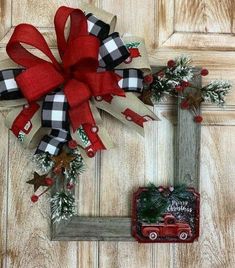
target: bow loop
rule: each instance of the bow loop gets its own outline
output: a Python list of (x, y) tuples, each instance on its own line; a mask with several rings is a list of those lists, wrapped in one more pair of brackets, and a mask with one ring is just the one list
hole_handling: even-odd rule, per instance
[[(63, 6), (57, 10), (57, 11), (55, 15), (54, 21), (57, 39), (58, 49), (61, 57), (62, 59), (67, 48), (67, 44), (71, 42), (80, 36), (86, 36), (88, 35), (88, 31), (87, 20), (85, 14), (79, 9), (75, 9)], [(68, 38), (66, 41), (65, 35), (65, 31), (66, 23), (69, 17), (70, 17), (70, 29)]]
[(98, 56), (100, 43), (98, 39), (99, 38), (97, 38), (93, 36), (81, 36), (68, 43), (67, 48), (62, 59), (63, 63), (63, 67), (66, 69), (75, 65), (76, 65), (74, 69), (78, 71), (80, 70), (87, 71), (87, 70), (96, 72), (96, 71), (98, 67)]
[(22, 46), (22, 43), (28, 45), (41, 51), (48, 58), (49, 58), (53, 65), (58, 69), (60, 69), (59, 65), (57, 61), (53, 55), (43, 36), (34, 26), (27, 24), (19, 24), (15, 29), (7, 45), (6, 50), (10, 58), (18, 64), (27, 68), (29, 68), (42, 63), (46, 63), (49, 62), (36, 56), (29, 52), (26, 48)]
[(43, 63), (32, 67), (24, 71), (19, 75), (16, 78), (17, 83), (21, 89), (21, 91), (25, 97), (29, 102), (35, 101), (39, 99), (50, 92), (55, 88), (64, 82), (64, 77), (56, 70), (52, 64), (48, 63)]

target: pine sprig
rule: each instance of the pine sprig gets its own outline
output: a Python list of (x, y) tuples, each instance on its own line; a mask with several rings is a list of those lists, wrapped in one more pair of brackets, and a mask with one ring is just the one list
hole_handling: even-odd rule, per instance
[(138, 48), (141, 43), (139, 42), (130, 42), (126, 44), (126, 46), (128, 49), (133, 48)]
[(77, 151), (76, 153), (77, 157), (70, 163), (70, 167), (69, 169), (65, 169), (64, 173), (65, 177), (66, 180), (68, 184), (75, 184), (77, 180), (78, 175), (79, 175), (84, 172), (85, 168), (84, 160), (83, 159), (80, 153)]
[(51, 199), (51, 205), (52, 219), (53, 223), (58, 222), (62, 220), (67, 220), (73, 216), (74, 214), (75, 216), (75, 199), (73, 195), (69, 192), (69, 193), (64, 192), (66, 191), (63, 191), (55, 193)]
[(177, 86), (181, 85), (182, 81), (183, 83), (192, 81), (193, 77), (193, 66), (190, 65), (191, 61), (191, 59), (184, 55), (177, 58), (173, 61), (169, 61), (168, 66), (163, 69), (156, 74), (153, 75), (153, 83), (151, 83), (150, 88), (150, 89), (152, 93), (152, 102), (155, 103), (164, 100), (167, 94), (168, 95), (174, 96), (178, 97), (178, 94), (175, 89)]
[(175, 61), (175, 66), (171, 68), (168, 67), (166, 70), (166, 74), (170, 80), (174, 81), (174, 84), (180, 84), (180, 82), (185, 81), (191, 81), (193, 77), (193, 66), (190, 65), (191, 61), (191, 60), (188, 56), (184, 55), (181, 56), (176, 58)]
[(39, 170), (43, 173), (49, 173), (53, 167), (54, 166), (54, 162), (51, 159), (51, 155), (47, 152), (43, 153), (37, 154), (33, 156), (33, 161), (36, 165)]
[(202, 68), (199, 72), (195, 72), (194, 68), (191, 65), (191, 59), (186, 56), (180, 56), (174, 60), (170, 60), (167, 62), (167, 66), (155, 74), (152, 75), (151, 79), (147, 78), (144, 82), (144, 89), (141, 98), (146, 104), (155, 104), (165, 99), (168, 95), (181, 99), (180, 108), (186, 110), (190, 110), (194, 117), (193, 118), (194, 122), (199, 124), (203, 121), (203, 117), (201, 116), (199, 108), (202, 102), (207, 102), (214, 103), (221, 106), (225, 105), (225, 97), (229, 92), (231, 90), (232, 86), (230, 82), (221, 80), (213, 81), (207, 85), (203, 87), (197, 87), (192, 84), (193, 78), (200, 76), (205, 76), (209, 74), (209, 72), (206, 68)]
[(218, 105), (223, 105), (225, 102), (225, 96), (228, 94), (232, 87), (231, 83), (230, 83), (227, 81), (219, 80), (215, 80), (217, 81), (213, 81), (209, 84), (201, 89), (201, 92), (203, 100), (206, 102), (214, 103)]
[(185, 201), (191, 198), (191, 193), (187, 191), (187, 187), (184, 185), (178, 185), (171, 189), (172, 191), (169, 190), (170, 188), (165, 189), (161, 187), (155, 187), (155, 185), (151, 184), (147, 187), (147, 190), (141, 193), (137, 203), (137, 209), (138, 217), (139, 221), (149, 223), (155, 223), (161, 220), (163, 214), (166, 210), (170, 203), (169, 195), (172, 199), (174, 199), (178, 201)]

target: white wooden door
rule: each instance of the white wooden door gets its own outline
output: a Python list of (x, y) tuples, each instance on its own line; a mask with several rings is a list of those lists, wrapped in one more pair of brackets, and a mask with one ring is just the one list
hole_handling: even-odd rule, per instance
[[(3, 120), (8, 111), (1, 112), (0, 124), (0, 265), (5, 268), (29, 268), (33, 267), (54, 268), (76, 268), (109, 268), (196, 267), (222, 267), (231, 268), (235, 266), (235, 219), (234, 215), (235, 187), (235, 89), (228, 99), (228, 105), (222, 110), (212, 106), (204, 106), (205, 124), (202, 129), (200, 190), (201, 194), (201, 236), (197, 243), (186, 245), (173, 245), (167, 244), (143, 245), (135, 243), (113, 242), (50, 242), (49, 205), (46, 197), (36, 205), (32, 205), (29, 200), (30, 187), (24, 183), (30, 175), (30, 152), (22, 149), (16, 140), (5, 128)], [(145, 37), (151, 64), (162, 65), (169, 59), (183, 53), (191, 55), (196, 65), (209, 67), (210, 75), (202, 82), (207, 83), (210, 79), (221, 78), (235, 81), (234, 0), (127, 0), (90, 0), (89, 3), (96, 5), (118, 15), (117, 31), (128, 32)], [(174, 112), (171, 104), (166, 103), (153, 108), (162, 120), (147, 127), (145, 140), (110, 116), (103, 114), (105, 126), (117, 144), (116, 148), (98, 155), (89, 170), (80, 178), (78, 206), (79, 213), (85, 215), (129, 215), (131, 195), (134, 190), (150, 181), (159, 184), (169, 183), (173, 181), (173, 162)], [(19, 23), (26, 22), (36, 25), (45, 35), (51, 46), (55, 48), (55, 38), (53, 28), (53, 16), (59, 5), (79, 6), (80, 0), (1, 0), (0, 5), (0, 62), (6, 58), (5, 47), (14, 27)]]

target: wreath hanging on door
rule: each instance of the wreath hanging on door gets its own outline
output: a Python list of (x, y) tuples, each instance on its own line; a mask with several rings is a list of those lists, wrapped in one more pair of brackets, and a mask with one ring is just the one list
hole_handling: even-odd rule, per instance
[[(159, 120), (156, 116), (143, 102), (147, 103), (159, 101), (164, 95), (171, 95), (182, 99), (181, 108), (190, 109), (195, 113), (195, 122), (200, 123), (202, 119), (201, 115), (197, 114), (197, 108), (202, 101), (208, 101), (224, 104), (224, 97), (230, 89), (230, 84), (225, 81), (219, 81), (213, 82), (190, 95), (184, 95), (184, 89), (189, 86), (194, 75), (188, 57), (183, 56), (173, 60), (168, 61), (166, 68), (152, 75), (143, 38), (131, 36), (125, 36), (121, 38), (119, 33), (114, 32), (116, 17), (102, 10), (82, 4), (81, 10), (67, 7), (61, 7), (57, 10), (54, 21), (57, 40), (57, 45), (61, 61), (59, 62), (53, 55), (41, 33), (34, 26), (27, 24), (21, 24), (16, 27), (6, 49), (9, 56), (15, 63), (22, 66), (0, 70), (0, 106), (15, 107), (8, 115), (6, 119), (6, 125), (18, 139), (25, 148), (37, 148), (33, 159), (37, 166), (32, 178), (26, 182), (34, 186), (34, 193), (31, 198), (32, 202), (37, 202), (40, 196), (52, 188), (59, 179), (63, 186), (60, 191), (55, 193), (51, 199), (53, 221), (70, 218), (75, 212), (73, 189), (78, 177), (84, 170), (86, 160), (95, 156), (97, 151), (112, 148), (112, 142), (102, 125), (102, 121), (98, 109), (104, 110), (143, 135), (144, 123), (150, 120)], [(45, 57), (39, 58), (23, 45), (29, 45), (43, 53)], [(70, 17), (70, 22), (68, 38), (65, 38), (66, 22)], [(199, 75), (207, 75), (208, 71), (204, 68)], [(44, 191), (39, 192), (42, 187), (46, 187)], [(141, 94), (140, 99), (135, 95)]]

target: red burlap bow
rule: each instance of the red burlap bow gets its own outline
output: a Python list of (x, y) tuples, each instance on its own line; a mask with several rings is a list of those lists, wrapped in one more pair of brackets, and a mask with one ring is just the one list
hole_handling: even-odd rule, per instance
[[(124, 91), (118, 86), (119, 76), (111, 71), (97, 72), (98, 62), (98, 57), (100, 42), (98, 38), (88, 34), (87, 19), (83, 12), (79, 9), (74, 9), (66, 7), (60, 7), (57, 12), (54, 19), (58, 49), (62, 63), (59, 63), (53, 55), (41, 33), (34, 27), (28, 24), (21, 24), (16, 27), (12, 36), (7, 46), (7, 52), (10, 58), (18, 64), (26, 68), (24, 72), (17, 76), (16, 80), (25, 98), (30, 102), (38, 100), (58, 87), (62, 85), (69, 104), (69, 117), (74, 131), (82, 124), (95, 124), (88, 100), (93, 96), (100, 96), (109, 99), (111, 95), (125, 96)], [(45, 60), (34, 55), (21, 45), (24, 44), (28, 45), (41, 51), (50, 61)], [(65, 38), (65, 25), (70, 16), (70, 29), (68, 39)]]

